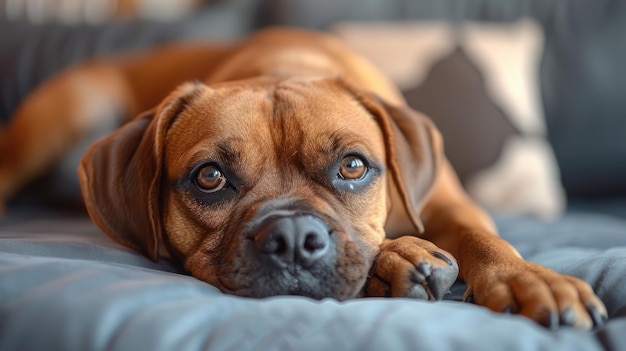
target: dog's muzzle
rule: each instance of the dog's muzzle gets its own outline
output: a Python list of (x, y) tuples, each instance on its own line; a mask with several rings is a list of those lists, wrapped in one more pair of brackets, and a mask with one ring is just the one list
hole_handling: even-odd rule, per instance
[(372, 262), (366, 254), (367, 248), (361, 244), (356, 233), (347, 232), (333, 219), (312, 211), (277, 208), (273, 203), (271, 208), (260, 208), (256, 219), (251, 220), (246, 226), (245, 241), (232, 241), (236, 243), (243, 243), (231, 262), (222, 267), (220, 282), (223, 288), (236, 295), (261, 298), (279, 295), (294, 295), (310, 297), (314, 299), (333, 298), (340, 300), (355, 297), (361, 291)]

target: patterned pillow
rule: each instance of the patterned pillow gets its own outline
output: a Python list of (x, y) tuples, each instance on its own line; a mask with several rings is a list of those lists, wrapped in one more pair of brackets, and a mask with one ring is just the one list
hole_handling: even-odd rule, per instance
[(403, 91), (410, 106), (426, 114), (435, 122), (443, 134), (446, 153), (469, 194), (478, 202), (491, 211), (502, 213), (529, 214), (550, 219), (561, 214), (565, 206), (565, 194), (560, 182), (559, 169), (552, 149), (546, 140), (546, 131), (539, 85), (539, 67), (544, 38), (541, 28), (534, 21), (522, 20), (517, 22), (492, 24), (486, 23), (466, 23), (455, 25), (443, 22), (367, 23), (339, 23), (331, 30), (370, 60), (393, 80)]

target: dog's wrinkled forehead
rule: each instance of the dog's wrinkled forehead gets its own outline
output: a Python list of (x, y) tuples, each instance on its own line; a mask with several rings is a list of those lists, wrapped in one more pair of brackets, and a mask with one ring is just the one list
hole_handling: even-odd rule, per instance
[(277, 81), (250, 81), (220, 85), (213, 87), (198, 85), (197, 90), (180, 108), (180, 112), (167, 132), (165, 147), (166, 165), (178, 168), (168, 171), (172, 177), (186, 172), (185, 167), (210, 160), (231, 163), (240, 168), (248, 168), (254, 171), (254, 167), (249, 167), (260, 163), (281, 165), (288, 164), (288, 160), (295, 162), (329, 162), (328, 158), (351, 152), (362, 153), (371, 158), (384, 162), (384, 150), (381, 132), (376, 122), (366, 110), (334, 78), (308, 81), (289, 80)]

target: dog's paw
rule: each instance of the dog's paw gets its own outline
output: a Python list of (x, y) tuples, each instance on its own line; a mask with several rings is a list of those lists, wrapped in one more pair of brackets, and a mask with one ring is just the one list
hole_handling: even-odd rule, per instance
[(593, 292), (591, 288), (586, 282), (574, 277), (559, 274), (545, 267), (532, 263), (520, 260), (516, 264), (481, 270), (477, 277), (468, 282), (468, 288), (465, 296), (466, 300), (489, 308), (494, 311), (519, 314), (527, 317), (545, 326), (553, 329), (562, 326), (570, 326), (588, 329), (603, 324), (607, 318), (607, 312), (602, 302)]
[(414, 237), (407, 236), (385, 242), (371, 269), (370, 276), (364, 290), (364, 296), (373, 297), (407, 297), (431, 300), (439, 300), (445, 295), (456, 280), (458, 275), (458, 265), (453, 256), (439, 248), (430, 242)]

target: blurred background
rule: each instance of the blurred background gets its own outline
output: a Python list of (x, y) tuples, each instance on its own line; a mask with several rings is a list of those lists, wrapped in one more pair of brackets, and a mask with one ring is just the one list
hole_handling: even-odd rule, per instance
[(603, 201), (613, 202), (626, 197), (626, 13), (626, 1), (618, 0), (198, 0), (0, 0), (0, 126), (7, 126), (16, 108), (35, 87), (55, 73), (76, 62), (117, 52), (146, 50), (171, 41), (232, 41), (260, 28), (277, 25), (297, 26), (332, 32), (371, 60), (399, 86), (412, 107), (428, 114), (441, 129), (446, 141), (446, 151), (463, 182), (473, 196), (490, 209), (502, 209), (548, 217), (560, 214), (567, 205)]

